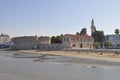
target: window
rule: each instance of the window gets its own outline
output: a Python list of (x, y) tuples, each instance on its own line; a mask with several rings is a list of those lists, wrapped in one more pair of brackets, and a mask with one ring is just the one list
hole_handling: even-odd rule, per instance
[(67, 38), (67, 41), (69, 41), (69, 38)]
[(82, 42), (82, 38), (80, 38), (80, 42)]
[(86, 42), (86, 39), (84, 37), (84, 42)]
[(64, 41), (66, 41), (66, 38), (64, 38)]
[(89, 44), (87, 44), (88, 46), (89, 48)]
[(75, 47), (75, 44), (73, 44), (73, 47)]
[(87, 39), (87, 42), (89, 42), (89, 39)]

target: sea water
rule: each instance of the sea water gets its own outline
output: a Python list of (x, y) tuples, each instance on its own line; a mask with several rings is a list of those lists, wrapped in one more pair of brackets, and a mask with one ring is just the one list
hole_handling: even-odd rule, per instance
[[(49, 57), (45, 59), (33, 58), (14, 58), (10, 56), (6, 56), (2, 54), (1, 53), (0, 60), (0, 80), (120, 80), (120, 67), (119, 63), (110, 62), (112, 63), (106, 62), (99, 62), (101, 63), (95, 61), (91, 62), (89, 60), (79, 59), (72, 58), (59, 56)], [(13, 53), (11, 52), (6, 52), (9, 53)]]

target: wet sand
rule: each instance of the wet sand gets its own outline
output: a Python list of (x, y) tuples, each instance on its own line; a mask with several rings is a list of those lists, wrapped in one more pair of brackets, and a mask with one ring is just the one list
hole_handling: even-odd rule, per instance
[(70, 51), (45, 51), (31, 50), (22, 50), (18, 52), (34, 53), (43, 54), (45, 54), (58, 55), (70, 57), (79, 58), (90, 60), (98, 60), (107, 61), (116, 62), (120, 62), (120, 55), (116, 55), (115, 53), (106, 53), (108, 52), (102, 53), (102, 56), (100, 52), (95, 53), (93, 52), (84, 52)]

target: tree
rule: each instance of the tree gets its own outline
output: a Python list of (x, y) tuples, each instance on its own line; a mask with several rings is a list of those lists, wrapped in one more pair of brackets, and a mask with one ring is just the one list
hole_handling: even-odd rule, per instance
[(105, 40), (105, 36), (103, 31), (96, 31), (92, 33), (92, 37), (94, 38), (94, 42), (99, 42), (100, 43), (100, 47), (103, 48), (104, 48), (104, 44), (103, 43)]
[(76, 35), (80, 35), (80, 33), (78, 32), (76, 32)]
[(94, 42), (104, 42), (105, 40), (105, 36), (103, 31), (96, 31), (92, 33), (92, 37), (94, 38)]
[(57, 36), (52, 36), (51, 41), (51, 43), (62, 43), (62, 42), (64, 35), (62, 34)]
[(112, 46), (112, 42), (105, 42), (104, 46), (106, 47), (104, 48), (110, 48)]
[(97, 49), (99, 45), (99, 42), (94, 42), (94, 47)]
[(57, 37), (53, 36), (51, 38), (51, 43), (55, 43), (56, 41), (55, 42), (56, 38)]
[(115, 34), (119, 34), (120, 30), (119, 32), (119, 29), (115, 29)]
[(87, 30), (88, 29), (84, 28), (80, 31), (80, 35), (86, 35), (87, 34)]

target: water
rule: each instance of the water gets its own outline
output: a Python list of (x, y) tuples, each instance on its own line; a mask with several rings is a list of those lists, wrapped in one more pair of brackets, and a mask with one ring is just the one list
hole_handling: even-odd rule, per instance
[(96, 61), (92, 61), (81, 59), (70, 58), (66, 57), (58, 56), (49, 56), (45, 59), (33, 58), (15, 58), (11, 57), (14, 56), (11, 54), (15, 52), (1, 52), (0, 61), (0, 80), (120, 80), (120, 63), (106, 62), (100, 61), (102, 62)]

